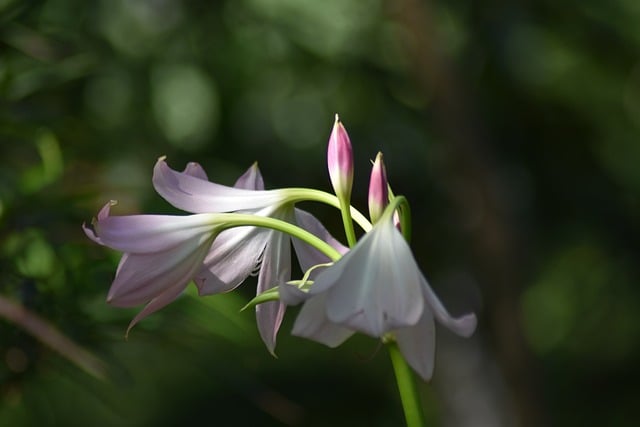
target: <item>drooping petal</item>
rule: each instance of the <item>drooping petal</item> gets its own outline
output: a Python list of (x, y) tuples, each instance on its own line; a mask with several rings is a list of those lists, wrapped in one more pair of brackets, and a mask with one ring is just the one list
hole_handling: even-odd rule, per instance
[(292, 335), (303, 337), (319, 342), (333, 348), (341, 344), (354, 334), (354, 331), (343, 327), (332, 322), (326, 317), (326, 293), (324, 293), (313, 297), (306, 301), (302, 307), (297, 317), (292, 331)]
[(255, 271), (259, 264), (270, 235), (269, 229), (254, 227), (238, 227), (223, 231), (216, 238), (203, 263), (203, 267), (194, 278), (200, 295), (207, 295), (230, 291), (236, 288), (251, 274)]
[[(327, 243), (342, 254), (348, 253), (348, 248), (343, 245), (331, 235), (318, 219), (311, 214), (303, 210), (296, 208), (294, 212), (297, 225), (318, 237)], [(299, 263), (303, 272), (305, 272), (310, 268), (315, 265), (329, 262), (331, 260), (327, 256), (315, 248), (307, 244), (296, 238), (292, 238), (293, 245), (298, 258)]]
[(473, 333), (477, 325), (477, 320), (476, 315), (472, 313), (456, 318), (452, 317), (429, 285), (425, 278), (423, 276), (421, 284), (424, 296), (427, 304), (433, 312), (435, 317), (438, 322), (460, 336), (465, 337), (470, 337)]
[(128, 327), (126, 333), (127, 335), (134, 326), (140, 321), (174, 301), (185, 289), (185, 285), (177, 282), (176, 284), (168, 288), (155, 297), (133, 318)]
[(161, 157), (154, 167), (153, 180), (154, 187), (159, 194), (172, 205), (187, 212), (199, 213), (228, 212), (257, 209), (281, 203), (285, 198), (282, 190), (269, 190), (257, 191), (230, 187), (214, 183), (190, 174), (173, 170), (166, 164), (165, 160)]
[(234, 186), (234, 188), (244, 189), (249, 190), (265, 190), (264, 182), (263, 178), (256, 162), (242, 175), (238, 178)]
[(184, 216), (160, 215), (146, 215), (108, 216), (108, 209), (103, 208), (94, 224), (94, 229), (90, 230), (85, 227), (85, 233), (95, 241), (116, 250), (129, 253), (146, 253), (162, 251), (179, 245), (183, 242), (201, 236), (208, 238), (215, 230), (217, 223), (215, 214), (203, 214)]
[[(280, 284), (289, 281), (291, 276), (291, 257), (290, 240), (289, 236), (277, 231), (269, 230), (270, 238), (266, 246), (258, 279), (257, 295)], [(277, 333), (282, 322), (286, 306), (285, 304), (279, 301), (273, 301), (256, 306), (256, 312), (257, 324), (260, 335), (268, 350), (273, 354), (275, 349)]]
[(399, 329), (395, 331), (396, 340), (400, 350), (408, 364), (426, 381), (430, 379), (433, 373), (435, 352), (435, 327), (433, 318), (433, 314), (428, 306), (425, 306), (422, 316), (416, 325)]
[(185, 241), (182, 245), (167, 250), (154, 253), (140, 254), (125, 253), (121, 260), (114, 280), (108, 294), (107, 301), (115, 306), (126, 307), (135, 306), (148, 302), (162, 293), (167, 289), (177, 286), (184, 289), (195, 273), (201, 266), (213, 238), (212, 236), (209, 240), (201, 242), (194, 240)]
[(315, 294), (327, 290), (327, 316), (331, 321), (378, 338), (390, 330), (413, 325), (418, 322), (423, 310), (424, 302), (421, 286), (421, 276), (410, 249), (402, 236), (393, 225), (391, 221), (382, 221), (357, 243), (355, 247), (331, 267), (319, 273), (310, 292)]

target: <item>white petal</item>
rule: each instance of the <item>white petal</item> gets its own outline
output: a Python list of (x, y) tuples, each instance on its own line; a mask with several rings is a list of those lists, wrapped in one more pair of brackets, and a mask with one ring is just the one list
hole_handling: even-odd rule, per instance
[[(318, 219), (308, 212), (295, 208), (295, 220), (297, 225), (313, 234), (321, 239), (343, 254), (347, 252), (348, 248), (343, 245), (330, 234)], [(318, 250), (296, 238), (291, 238), (302, 270), (304, 273), (310, 268), (315, 265), (329, 262), (330, 260), (327, 256)]]
[(189, 162), (185, 168), (183, 172), (185, 174), (204, 180), (208, 180), (208, 177), (205, 171), (199, 163), (193, 162)]
[(259, 169), (256, 162), (243, 174), (239, 177), (234, 185), (235, 189), (236, 188), (251, 190), (265, 190), (264, 182), (263, 178)]
[(200, 267), (211, 241), (199, 245), (192, 241), (188, 241), (183, 245), (166, 251), (149, 254), (124, 254), (119, 265), (115, 278), (108, 295), (108, 302), (116, 306), (127, 307), (138, 305), (149, 301), (158, 296), (166, 290), (175, 286), (185, 287)]
[(144, 307), (142, 311), (138, 313), (130, 323), (127, 329), (127, 334), (137, 323), (151, 314), (159, 310), (175, 300), (184, 290), (186, 285), (176, 283), (175, 285), (165, 290), (153, 299)]
[(354, 331), (343, 327), (332, 322), (326, 317), (326, 294), (321, 294), (306, 301), (302, 307), (297, 317), (292, 331), (292, 335), (303, 337), (319, 342), (333, 348), (341, 344), (354, 334)]
[(432, 313), (428, 306), (425, 306), (424, 311), (420, 319), (416, 325), (395, 330), (396, 340), (399, 348), (408, 364), (426, 381), (430, 379), (432, 375), (434, 367), (435, 347), (435, 327)]
[(257, 191), (235, 188), (214, 183), (189, 174), (175, 171), (168, 167), (164, 159), (159, 159), (154, 168), (153, 181), (154, 187), (161, 196), (174, 206), (185, 211), (196, 213), (228, 212), (257, 209), (282, 202), (285, 198), (282, 190)]
[(327, 315), (331, 321), (362, 332), (378, 338), (390, 330), (413, 325), (418, 321), (422, 313), (424, 303), (421, 286), (421, 276), (410, 249), (402, 236), (393, 225), (391, 221), (381, 221), (359, 241), (355, 247), (331, 267), (319, 273), (311, 290), (314, 294), (327, 288)]
[(455, 333), (463, 337), (468, 337), (472, 335), (475, 330), (477, 323), (477, 319), (474, 313), (472, 313), (456, 318), (451, 316), (433, 291), (424, 277), (422, 277), (422, 286), (425, 300), (427, 304), (432, 310), (437, 321)]
[(194, 279), (198, 287), (200, 295), (207, 295), (229, 291), (237, 287), (251, 274), (255, 271), (258, 266), (269, 237), (269, 230), (255, 227), (238, 227), (223, 231), (216, 238), (204, 261), (204, 266)]
[(299, 289), (296, 285), (292, 285), (287, 283), (281, 283), (278, 290), (279, 296), (280, 301), (289, 306), (297, 305), (311, 297), (309, 293)]
[(218, 224), (215, 214), (201, 214), (197, 215), (180, 216), (164, 215), (147, 215), (109, 216), (99, 220), (94, 224), (95, 232), (102, 244), (122, 252), (135, 253), (149, 253), (167, 250), (181, 244), (185, 241), (193, 239), (206, 239), (210, 237)]
[[(280, 284), (289, 281), (291, 276), (291, 259), (290, 240), (289, 236), (280, 232), (269, 230), (270, 239), (266, 246), (258, 279), (257, 295)], [(286, 306), (285, 304), (279, 301), (275, 301), (262, 304), (256, 305), (256, 312), (257, 324), (260, 335), (268, 350), (273, 354), (275, 349), (277, 333), (282, 322)]]

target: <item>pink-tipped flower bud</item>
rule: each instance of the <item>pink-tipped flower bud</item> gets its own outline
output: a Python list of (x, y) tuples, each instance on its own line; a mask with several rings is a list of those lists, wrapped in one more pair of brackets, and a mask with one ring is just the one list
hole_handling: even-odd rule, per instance
[(388, 185), (386, 171), (383, 161), (383, 156), (380, 151), (377, 155), (372, 168), (369, 187), (368, 202), (370, 218), (372, 223), (376, 223), (384, 211), (389, 201)]
[(349, 137), (337, 114), (335, 115), (335, 121), (329, 141), (327, 155), (327, 161), (330, 178), (335, 194), (341, 199), (346, 201), (350, 200), (353, 179), (353, 159), (352, 148)]

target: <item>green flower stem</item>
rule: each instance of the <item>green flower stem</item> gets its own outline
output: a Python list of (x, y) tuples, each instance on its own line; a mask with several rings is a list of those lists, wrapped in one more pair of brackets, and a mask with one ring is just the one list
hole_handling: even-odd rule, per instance
[(248, 214), (228, 213), (215, 214), (215, 221), (219, 226), (219, 231), (240, 226), (253, 226), (267, 228), (283, 232), (297, 238), (314, 247), (325, 254), (333, 261), (337, 260), (342, 256), (339, 252), (327, 243), (313, 234), (293, 224), (277, 219)]
[(395, 374), (401, 400), (405, 416), (407, 427), (424, 427), (424, 418), (417, 389), (414, 382), (412, 372), (410, 368), (407, 364), (398, 347), (396, 342), (389, 342), (387, 345)]
[[(318, 190), (303, 188), (287, 188), (287, 201), (293, 202), (308, 201), (314, 201), (327, 204), (334, 207), (342, 210), (340, 200), (333, 194)], [(367, 232), (371, 230), (372, 226), (366, 217), (362, 213), (352, 206), (349, 206), (349, 213), (352, 219), (361, 227), (363, 231)], [(352, 224), (349, 228), (353, 229)]]
[(349, 247), (353, 247), (356, 243), (356, 239), (351, 212), (351, 207), (348, 199), (339, 197), (341, 216), (342, 216), (343, 224)]
[(383, 213), (386, 220), (392, 220), (393, 213), (397, 210), (399, 214), (400, 218), (401, 231), (406, 241), (410, 243), (411, 229), (411, 222), (410, 207), (406, 198), (402, 195), (393, 197)]

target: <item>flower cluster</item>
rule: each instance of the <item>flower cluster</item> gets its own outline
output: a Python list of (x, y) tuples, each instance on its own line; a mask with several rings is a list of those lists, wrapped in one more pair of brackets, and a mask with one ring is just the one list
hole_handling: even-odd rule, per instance
[[(258, 272), (257, 296), (250, 305), (255, 305), (258, 330), (268, 350), (274, 353), (277, 334), (287, 306), (302, 304), (291, 333), (335, 348), (357, 331), (387, 342), (396, 342), (406, 361), (422, 378), (428, 379), (432, 376), (435, 344), (435, 320), (460, 336), (471, 336), (477, 323), (473, 313), (455, 319), (445, 309), (420, 270), (404, 235), (409, 228), (408, 205), (405, 197), (392, 195), (389, 189), (382, 154), (378, 154), (372, 168), (368, 197), (369, 219), (350, 205), (353, 177), (353, 157), (351, 144), (345, 128), (336, 116), (327, 154), (329, 175), (335, 194), (304, 188), (265, 190), (262, 175), (255, 163), (230, 187), (209, 181), (204, 169), (198, 163), (189, 163), (182, 172), (171, 169), (164, 158), (158, 159), (153, 172), (153, 187), (168, 203), (190, 215), (146, 215), (112, 216), (110, 210), (114, 202), (105, 204), (90, 226), (83, 225), (85, 233), (95, 242), (123, 253), (107, 298), (107, 302), (120, 307), (145, 306), (131, 322), (129, 329), (142, 319), (176, 299), (193, 280), (202, 296), (231, 291)], [(332, 236), (315, 216), (295, 206), (302, 201), (323, 202), (340, 209), (349, 245), (345, 246)], [(292, 247), (304, 276), (301, 280), (291, 281)], [(363, 235), (356, 241), (353, 221), (361, 227)]]

